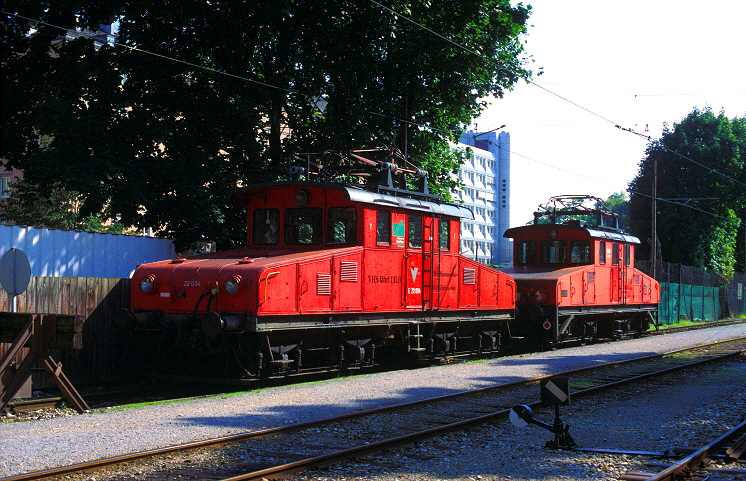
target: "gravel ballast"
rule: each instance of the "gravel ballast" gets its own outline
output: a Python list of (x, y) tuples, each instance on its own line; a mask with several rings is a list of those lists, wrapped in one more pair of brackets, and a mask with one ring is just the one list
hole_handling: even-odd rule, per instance
[[(0, 427), (0, 477), (246, 431), (328, 417), (336, 414), (424, 398), (608, 362), (746, 336), (746, 324), (738, 324), (681, 333), (501, 358), (480, 363), (453, 364), (411, 371), (399, 371), (255, 391), (227, 397), (219, 397), (120, 410), (109, 410), (31, 422), (3, 423)], [(443, 479), (605, 479), (591, 461), (585, 470), (564, 459), (575, 453), (551, 452), (557, 463), (566, 465), (571, 471), (561, 476), (548, 476), (534, 473), (526, 477), (512, 469), (520, 463), (504, 461), (526, 457), (523, 447), (532, 452), (540, 451), (549, 433), (531, 428), (519, 435), (513, 429), (500, 425), (489, 425), (484, 439), (470, 431), (452, 435), (444, 448), (453, 453), (444, 455), (437, 446), (444, 444), (443, 439), (413, 447), (424, 451), (401, 451), (415, 454), (397, 464), (408, 468), (403, 472), (389, 461), (368, 464), (374, 472), (369, 471), (355, 479), (365, 479), (374, 475), (386, 479), (435, 479), (443, 473)], [(584, 422), (599, 427), (593, 431), (607, 436), (596, 441), (612, 444), (616, 435), (628, 438), (644, 434), (656, 437), (662, 417), (648, 414), (673, 409), (671, 416), (682, 416), (681, 422), (710, 422), (707, 417), (716, 414), (702, 411), (697, 418), (683, 417), (697, 410), (701, 400), (691, 395), (695, 403), (685, 409), (666, 403), (666, 389), (660, 389), (652, 396), (647, 393), (621, 404), (613, 395), (593, 419), (586, 409)], [(495, 454), (504, 464), (486, 470), (485, 451), (475, 452), (475, 446), (499, 449)], [(450, 469), (423, 468), (420, 472), (410, 468), (414, 459), (424, 463), (445, 463)], [(347, 477), (332, 470), (313, 479), (342, 479)], [(584, 400), (569, 407), (566, 421), (572, 424), (573, 410), (582, 408)], [(506, 443), (511, 436), (518, 436), (508, 453), (496, 440)], [(734, 410), (743, 415), (742, 397), (722, 402), (741, 402)], [(557, 465), (548, 464), (548, 470), (557, 475)], [(480, 461), (467, 459), (467, 453), (480, 457)], [(585, 435), (582, 444), (596, 442)], [(631, 412), (629, 401), (638, 408)], [(606, 426), (605, 421), (611, 419), (617, 421)], [(639, 444), (649, 445), (648, 439)]]

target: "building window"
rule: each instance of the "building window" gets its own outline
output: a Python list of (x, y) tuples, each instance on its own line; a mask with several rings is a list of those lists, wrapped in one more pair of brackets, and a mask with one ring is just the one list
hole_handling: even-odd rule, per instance
[(12, 180), (10, 175), (6, 175), (4, 176), (0, 176), (0, 198), (6, 198), (10, 197), (11, 193), (11, 188)]

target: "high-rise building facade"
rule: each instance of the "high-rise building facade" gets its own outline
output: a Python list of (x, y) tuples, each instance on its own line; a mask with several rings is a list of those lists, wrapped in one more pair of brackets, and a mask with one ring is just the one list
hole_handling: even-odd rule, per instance
[(488, 132), (482, 133), (470, 131), (462, 135), (460, 143), (456, 144), (456, 148), (463, 150), (470, 148), (472, 153), (460, 170), (459, 176), (465, 187), (458, 193), (464, 205), (474, 212), (474, 220), (462, 220), (461, 239), (461, 249), (463, 254), (484, 263), (506, 265), (512, 262), (512, 247), (510, 239), (503, 238), (503, 234), (510, 226), (510, 137), (508, 132)]

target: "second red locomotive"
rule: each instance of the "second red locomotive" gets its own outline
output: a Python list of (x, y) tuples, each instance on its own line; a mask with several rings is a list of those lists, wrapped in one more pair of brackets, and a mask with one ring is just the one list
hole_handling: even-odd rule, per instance
[(588, 196), (558, 196), (551, 199), (534, 214), (534, 222), (530, 225), (508, 229), (503, 236), (513, 238), (514, 254), (513, 267), (502, 270), (514, 277), (518, 287), (518, 324), (533, 342), (557, 345), (569, 341), (587, 342), (598, 338), (617, 339), (623, 336), (636, 336), (647, 332), (651, 324), (657, 325), (657, 317), (660, 289), (658, 282), (634, 267), (634, 246), (640, 243), (638, 239), (625, 233), (620, 229), (617, 215), (601, 208), (602, 200)]

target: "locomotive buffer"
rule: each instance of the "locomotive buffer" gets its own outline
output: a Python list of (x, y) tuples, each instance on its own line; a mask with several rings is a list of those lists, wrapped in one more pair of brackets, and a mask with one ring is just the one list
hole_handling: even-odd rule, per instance
[(571, 449), (576, 447), (577, 445), (569, 432), (569, 425), (564, 423), (560, 416), (560, 406), (570, 406), (570, 397), (569, 382), (567, 378), (557, 377), (553, 378), (540, 380), (541, 403), (545, 405), (555, 405), (555, 417), (553, 425), (533, 418), (532, 409), (526, 405), (519, 405), (512, 408), (509, 415), (509, 418), (512, 424), (521, 428), (525, 427), (529, 424), (534, 424), (544, 428), (554, 433), (554, 439), (546, 443), (546, 447), (557, 449)]

